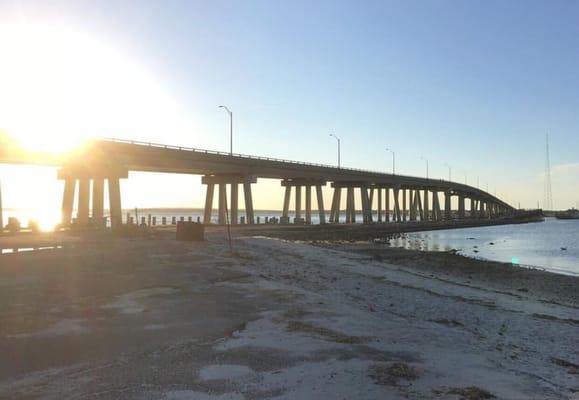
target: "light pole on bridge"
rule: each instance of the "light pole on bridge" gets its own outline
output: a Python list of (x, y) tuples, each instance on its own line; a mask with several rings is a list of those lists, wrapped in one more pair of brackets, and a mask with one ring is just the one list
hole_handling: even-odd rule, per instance
[(426, 165), (426, 179), (429, 179), (429, 163), (428, 159), (424, 158), (426, 157), (421, 157), (421, 159), (425, 161)]
[(448, 181), (450, 182), (452, 180), (451, 175), (451, 166), (448, 164), (443, 164), (448, 167), (449, 173), (449, 177)]
[(392, 153), (392, 174), (395, 175), (395, 153), (392, 149), (386, 148), (386, 152), (387, 151)]
[(340, 139), (335, 134), (331, 133), (329, 136), (333, 137), (336, 139), (337, 143), (337, 151), (338, 168), (341, 168), (340, 161), (341, 156)]
[(230, 122), (230, 155), (234, 154), (233, 153), (232, 149), (233, 135), (233, 116), (232, 112), (228, 107), (224, 105), (220, 105), (219, 108), (222, 108), (226, 110), (229, 116)]

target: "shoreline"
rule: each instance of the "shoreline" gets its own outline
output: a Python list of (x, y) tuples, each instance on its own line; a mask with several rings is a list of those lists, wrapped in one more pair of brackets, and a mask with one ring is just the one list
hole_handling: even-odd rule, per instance
[(539, 298), (545, 301), (572, 307), (579, 309), (579, 276), (562, 274), (547, 270), (532, 268), (496, 261), (471, 257), (449, 251), (437, 251), (415, 250), (386, 246), (379, 243), (359, 242), (355, 243), (333, 242), (311, 242), (315, 246), (341, 251), (367, 255), (378, 261), (407, 268), (409, 272), (428, 275), (432, 278), (445, 280), (443, 275), (450, 275), (455, 279), (455, 283), (480, 288), (482, 284), (486, 290), (496, 290), (509, 295), (518, 297), (522, 295)]

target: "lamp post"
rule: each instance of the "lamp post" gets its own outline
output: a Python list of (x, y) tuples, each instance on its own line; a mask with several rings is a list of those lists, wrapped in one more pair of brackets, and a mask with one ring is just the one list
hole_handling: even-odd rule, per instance
[(449, 173), (449, 177), (448, 181), (450, 182), (452, 180), (451, 177), (451, 166), (448, 164), (443, 164), (448, 167)]
[(220, 105), (219, 108), (222, 108), (226, 110), (229, 116), (230, 122), (230, 155), (234, 154), (233, 153), (232, 149), (233, 135), (233, 116), (232, 112), (228, 107), (224, 105)]
[(426, 165), (426, 179), (429, 179), (429, 163), (428, 159), (424, 158), (426, 157), (421, 157), (421, 159), (425, 161)]
[(338, 168), (341, 168), (340, 161), (341, 155), (340, 142), (340, 138), (338, 138), (335, 134), (331, 133), (329, 136), (333, 137), (336, 139), (338, 148), (337, 158), (338, 162)]
[(386, 148), (386, 152), (387, 151), (392, 153), (392, 174), (395, 175), (395, 152), (392, 150), (388, 148)]

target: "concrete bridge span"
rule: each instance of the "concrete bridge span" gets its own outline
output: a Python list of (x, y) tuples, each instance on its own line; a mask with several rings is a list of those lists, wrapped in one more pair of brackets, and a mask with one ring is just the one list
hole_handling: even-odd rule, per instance
[[(312, 189), (317, 199), (317, 209), (321, 223), (355, 222), (356, 196), (360, 201), (364, 223), (413, 220), (439, 220), (455, 218), (492, 218), (512, 213), (514, 209), (504, 201), (478, 188), (454, 182), (325, 165), (211, 151), (139, 142), (110, 139), (94, 140), (72, 151), (60, 155), (27, 151), (0, 139), (0, 163), (48, 165), (60, 167), (58, 177), (65, 181), (62, 208), (62, 225), (69, 225), (72, 220), (75, 194), (78, 189), (77, 224), (87, 224), (91, 221), (102, 221), (104, 214), (104, 184), (108, 183), (111, 224), (114, 228), (122, 223), (121, 208), (120, 179), (128, 179), (128, 171), (158, 172), (203, 175), (202, 183), (207, 186), (205, 209), (205, 224), (210, 222), (215, 188), (218, 188), (219, 223), (224, 223), (228, 196), (233, 224), (238, 223), (238, 198), (240, 185), (245, 198), (247, 223), (254, 223), (252, 188), (259, 178), (279, 179), (285, 190), (282, 223), (289, 223), (290, 193), (295, 191), (295, 223), (312, 223)], [(334, 192), (327, 222), (321, 188), (329, 183)], [(340, 221), (342, 192), (346, 199), (346, 221)], [(452, 211), (452, 196), (457, 196), (458, 210)], [(302, 188), (305, 193), (305, 207), (302, 207)], [(92, 198), (92, 210), (88, 209)]]

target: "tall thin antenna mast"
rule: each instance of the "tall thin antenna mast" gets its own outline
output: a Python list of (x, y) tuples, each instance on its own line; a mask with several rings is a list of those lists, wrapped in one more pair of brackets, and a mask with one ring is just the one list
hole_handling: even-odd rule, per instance
[(546, 160), (545, 167), (544, 190), (544, 199), (543, 210), (553, 210), (553, 203), (551, 183), (551, 174), (549, 144), (549, 138), (547, 133), (546, 138)]

